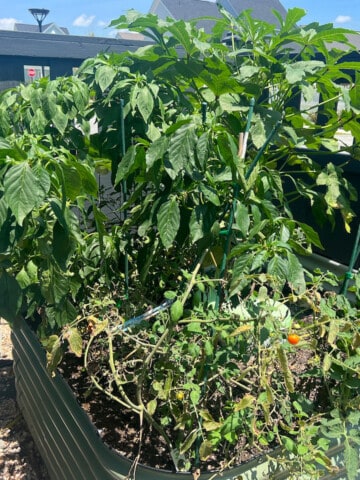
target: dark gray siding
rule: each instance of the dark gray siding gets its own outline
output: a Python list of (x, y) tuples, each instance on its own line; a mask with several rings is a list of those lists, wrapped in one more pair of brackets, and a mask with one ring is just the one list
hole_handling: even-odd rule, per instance
[(119, 53), (136, 50), (137, 48), (149, 44), (145, 41), (141, 41), (93, 37), (86, 37), (66, 35), (57, 35), (10, 31), (0, 30), (0, 89), (6, 88), (7, 82), (24, 82), (24, 65), (34, 65), (50, 67), (50, 79), (59, 76), (73, 74), (73, 67), (78, 67), (85, 59), (93, 57), (100, 53)]

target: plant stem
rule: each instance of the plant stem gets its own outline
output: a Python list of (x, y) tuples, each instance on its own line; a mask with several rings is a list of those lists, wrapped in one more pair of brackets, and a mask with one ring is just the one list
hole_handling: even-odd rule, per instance
[(130, 408), (138, 413), (141, 411), (141, 406), (137, 405), (130, 400), (125, 392), (121, 381), (117, 373), (114, 360), (113, 345), (112, 339), (112, 335), (109, 331), (108, 334), (109, 356), (109, 361), (108, 361), (112, 375), (119, 391), (123, 398)]
[(203, 253), (200, 259), (194, 269), (189, 283), (187, 288), (182, 298), (181, 302), (184, 307), (184, 305), (192, 289), (196, 282), (196, 276), (198, 273), (205, 258), (205, 257), (209, 251), (208, 247)]

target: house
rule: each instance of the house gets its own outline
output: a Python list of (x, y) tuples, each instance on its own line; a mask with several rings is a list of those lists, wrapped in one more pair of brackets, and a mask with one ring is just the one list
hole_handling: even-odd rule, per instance
[(100, 53), (107, 53), (111, 52), (118, 53), (134, 50), (141, 46), (147, 45), (149, 41), (142, 41), (130, 39), (121, 39), (79, 36), (64, 34), (38, 33), (19, 31), (0, 30), (0, 74), (0, 90), (14, 86), (20, 83), (28, 83), (44, 76), (55, 78), (59, 76), (70, 75), (78, 68), (85, 59), (93, 57)]
[[(282, 17), (286, 17), (286, 10), (279, 0), (153, 0), (151, 7), (149, 12), (155, 14), (161, 19), (172, 18), (176, 20), (181, 19), (187, 21), (197, 18), (207, 16), (219, 18), (221, 16), (218, 8), (218, 4), (222, 5), (229, 13), (236, 17), (244, 10), (251, 10), (251, 14), (256, 18), (272, 23), (277, 23), (277, 18), (273, 15), (272, 10), (278, 11)], [(210, 32), (212, 27), (212, 22), (208, 20), (203, 20), (198, 22), (198, 26), (205, 29), (205, 31)]]
[[(40, 33), (48, 34), (65, 35), (69, 35), (69, 31), (67, 28), (63, 27), (59, 27), (56, 23), (53, 22), (45, 25), (42, 25), (42, 32)], [(37, 25), (20, 23), (15, 23), (14, 26), (14, 31), (31, 33), (35, 33), (39, 32), (39, 28)]]

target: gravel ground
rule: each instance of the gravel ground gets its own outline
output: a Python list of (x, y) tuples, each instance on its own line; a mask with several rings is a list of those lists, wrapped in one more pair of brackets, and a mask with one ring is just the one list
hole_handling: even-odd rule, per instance
[(0, 476), (1, 480), (50, 480), (50, 478), (29, 432), (16, 402), (16, 394), (14, 377), (12, 369), (12, 358), (10, 334), (10, 329), (4, 320), (0, 319)]

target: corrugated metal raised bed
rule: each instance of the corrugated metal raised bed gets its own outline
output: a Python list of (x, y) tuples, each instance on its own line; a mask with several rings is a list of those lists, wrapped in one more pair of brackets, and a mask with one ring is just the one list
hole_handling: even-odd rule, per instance
[[(46, 369), (46, 360), (45, 353), (33, 332), (24, 321), (19, 321), (13, 328), (12, 336), (18, 403), (41, 454), (46, 464), (52, 480), (105, 480), (135, 478), (127, 476), (131, 467), (130, 461), (109, 448), (104, 444), (87, 415), (79, 405), (67, 384), (59, 375), (50, 377)], [(250, 462), (217, 474), (211, 473), (201, 473), (200, 480), (221, 478), (225, 480), (248, 480), (252, 479), (261, 480), (270, 479), (279, 480), (288, 478), (287, 472), (278, 470), (275, 460), (268, 460), (266, 456), (262, 456)], [(167, 480), (192, 478), (192, 473), (178, 473), (148, 468), (141, 465), (136, 469), (136, 479), (141, 480)], [(323, 479), (346, 479), (347, 475), (344, 467), (343, 448), (340, 444), (335, 446), (329, 451), (333, 462), (340, 470), (335, 474), (326, 474)]]

